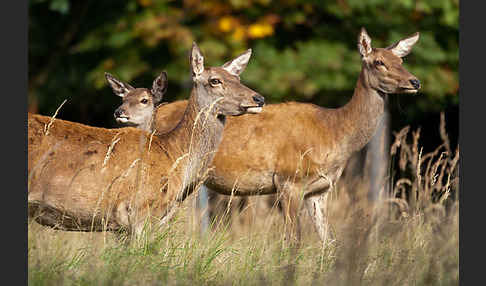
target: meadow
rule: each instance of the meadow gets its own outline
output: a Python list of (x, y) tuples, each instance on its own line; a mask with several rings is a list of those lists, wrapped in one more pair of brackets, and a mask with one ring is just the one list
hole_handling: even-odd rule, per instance
[(391, 139), (389, 176), (385, 179), (387, 192), (382, 192), (379, 201), (374, 204), (367, 199), (369, 181), (366, 176), (343, 176), (333, 192), (328, 206), (332, 238), (323, 248), (303, 208), (301, 219), (303, 226), (301, 248), (295, 249), (285, 239), (285, 226), (277, 206), (265, 211), (250, 203), (239, 213), (228, 212), (229, 219), (220, 218), (213, 221), (209, 230), (204, 232), (194, 206), (197, 193), (187, 200), (169, 225), (163, 229), (148, 231), (142, 239), (128, 243), (107, 232), (64, 232), (41, 226), (30, 220), (28, 226), (28, 285), (324, 285), (459, 285), (459, 148), (451, 149), (443, 117), (438, 132), (444, 142), (431, 152), (423, 152), (420, 143), (420, 130), (410, 130), (409, 126), (393, 134)]

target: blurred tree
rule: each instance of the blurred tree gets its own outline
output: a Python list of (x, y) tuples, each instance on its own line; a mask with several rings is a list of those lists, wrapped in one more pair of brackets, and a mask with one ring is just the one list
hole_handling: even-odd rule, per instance
[(359, 29), (364, 26), (372, 38), (374, 47), (384, 47), (405, 36), (420, 30), (421, 38), (405, 62), (405, 66), (421, 80), (423, 88), (418, 96), (390, 97), (393, 131), (406, 124), (427, 125), (433, 122), (430, 131), (437, 129), (440, 110), (447, 110), (452, 118), (447, 118), (453, 142), (457, 141), (458, 79), (458, 22), (459, 0), (398, 0), (394, 1), (380, 0), (367, 1), (353, 0), (320, 1), (306, 0), (234, 0), (226, 1), (206, 0), (163, 1), (147, 0), (107, 1), (31, 0), (29, 6), (29, 110), (51, 115), (64, 99), (68, 100), (60, 114), (61, 118), (98, 126), (111, 127), (116, 126), (111, 114), (120, 101), (106, 85), (103, 73), (108, 72), (136, 87), (148, 87), (159, 72), (166, 69), (169, 76), (169, 88), (166, 101), (188, 98), (190, 85), (188, 51), (194, 39), (199, 44), (209, 65), (218, 65), (248, 48), (253, 48), (253, 56), (247, 69), (242, 75), (242, 81), (263, 94), (269, 103), (290, 100), (315, 103), (327, 107), (337, 107), (348, 101), (351, 96), (360, 68), (356, 42)]

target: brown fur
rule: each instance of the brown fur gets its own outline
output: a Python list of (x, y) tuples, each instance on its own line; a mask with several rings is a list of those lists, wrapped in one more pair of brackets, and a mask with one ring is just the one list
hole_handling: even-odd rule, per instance
[(156, 109), (155, 117), (154, 122), (154, 129), (161, 133), (165, 133), (173, 129), (181, 119), (185, 109), (187, 105), (187, 100), (180, 100), (172, 103), (159, 105)]

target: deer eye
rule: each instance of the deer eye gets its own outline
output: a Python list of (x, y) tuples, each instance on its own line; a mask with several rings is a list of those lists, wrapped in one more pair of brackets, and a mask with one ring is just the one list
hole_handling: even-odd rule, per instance
[(210, 84), (214, 86), (217, 85), (221, 84), (222, 83), (219, 79), (213, 78), (214, 79), (210, 79), (209, 82)]
[(143, 98), (140, 102), (143, 104), (147, 104), (148, 102), (149, 101), (145, 98)]
[(375, 60), (374, 63), (376, 66), (384, 66), (385, 65), (383, 61), (379, 60)]

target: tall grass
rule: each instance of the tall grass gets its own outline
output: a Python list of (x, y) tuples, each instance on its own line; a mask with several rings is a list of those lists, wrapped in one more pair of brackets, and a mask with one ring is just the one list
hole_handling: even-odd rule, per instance
[(388, 179), (390, 194), (381, 193), (380, 203), (370, 203), (366, 197), (368, 182), (357, 184), (352, 196), (346, 181), (340, 181), (329, 203), (330, 223), (335, 239), (323, 248), (309, 220), (303, 219), (303, 238), (301, 247), (294, 256), (285, 241), (283, 220), (276, 207), (265, 213), (258, 212), (243, 224), (233, 227), (216, 220), (210, 231), (202, 233), (191, 215), (193, 204), (190, 199), (185, 202), (173, 221), (166, 227), (156, 232), (152, 232), (139, 242), (128, 244), (118, 240), (111, 232), (83, 233), (57, 231), (29, 221), (28, 232), (28, 285), (324, 285), (459, 285), (458, 219), (459, 215), (458, 149), (451, 151), (443, 119), (439, 131), (444, 142), (434, 152), (424, 153), (419, 143), (420, 129), (410, 133), (408, 127), (396, 133), (390, 152), (392, 156), (390, 175)]

